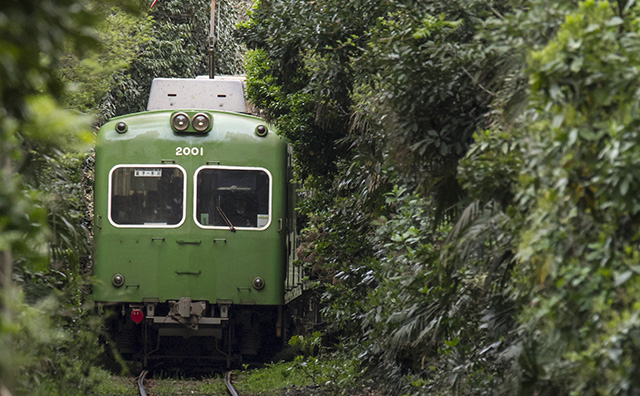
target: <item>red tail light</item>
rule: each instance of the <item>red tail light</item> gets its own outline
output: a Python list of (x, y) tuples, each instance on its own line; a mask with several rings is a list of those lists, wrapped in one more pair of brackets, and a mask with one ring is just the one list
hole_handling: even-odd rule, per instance
[(139, 324), (144, 318), (144, 314), (141, 310), (137, 309), (133, 309), (130, 316), (134, 323)]

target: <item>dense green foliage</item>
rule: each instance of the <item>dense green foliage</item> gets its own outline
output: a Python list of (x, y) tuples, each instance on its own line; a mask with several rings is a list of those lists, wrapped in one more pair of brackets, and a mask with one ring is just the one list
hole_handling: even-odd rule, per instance
[[(358, 361), (393, 394), (627, 395), (640, 393), (639, 247), (638, 153), (640, 45), (640, 7), (633, 1), (453, 0), (312, 1), (260, 0), (237, 32), (248, 48), (249, 95), (292, 144), (307, 198), (300, 209), (309, 219), (300, 256), (325, 299), (323, 339), (342, 352), (329, 376), (350, 380), (361, 371), (352, 364)], [(88, 366), (100, 351), (95, 335), (97, 325), (86, 312), (83, 275), (88, 269), (91, 155), (79, 154), (90, 139), (89, 125), (120, 114), (143, 110), (152, 77), (190, 77), (205, 73), (209, 13), (207, 1), (159, 1), (151, 12), (130, 12), (129, 1), (115, 6), (80, 0), (8, 2), (0, 12), (0, 283), (3, 291), (0, 321), (0, 391), (22, 394), (89, 394), (98, 390), (101, 376)], [(221, 2), (217, 73), (240, 73), (242, 46), (231, 41), (231, 26), (247, 2)], [(313, 376), (323, 363), (310, 354), (295, 362)], [(97, 121), (62, 108), (61, 103), (97, 116)], [(8, 276), (21, 288), (9, 287)]]
[[(70, 107), (86, 112), (98, 112), (102, 103), (108, 93), (113, 90), (117, 80), (120, 76), (125, 74), (130, 65), (139, 54), (141, 48), (150, 40), (149, 36), (153, 20), (151, 16), (146, 13), (133, 13), (113, 7), (102, 11), (104, 18), (100, 20), (96, 27), (98, 33), (99, 45), (80, 56), (71, 51), (66, 51), (62, 63), (59, 73), (61, 79), (67, 86), (65, 101)], [(104, 6), (96, 5), (99, 9)]]
[(637, 153), (640, 10), (634, 1), (488, 1), (458, 0), (449, 2), (397, 0), (367, 2), (261, 0), (239, 32), (252, 52), (248, 64), (250, 96), (273, 119), (296, 151), (299, 174), (311, 196), (301, 209), (311, 218), (305, 237), (306, 253), (300, 255), (325, 297), (326, 338), (341, 342), (343, 352), (357, 357), (395, 393), (424, 394), (624, 395), (640, 393), (639, 372), (638, 238)]
[(72, 49), (80, 54), (97, 43), (92, 27), (99, 15), (90, 12), (88, 2), (64, 1), (43, 1), (36, 4), (29, 2), (12, 2), (4, 5), (0, 14), (0, 103), (0, 261), (1, 280), (0, 348), (3, 357), (0, 363), (0, 391), (4, 394), (87, 394), (94, 387), (87, 363), (97, 356), (96, 324), (90, 319), (82, 305), (83, 299), (79, 291), (83, 284), (80, 260), (88, 254), (88, 226), (84, 219), (84, 180), (81, 157), (60, 155), (62, 151), (75, 151), (90, 140), (88, 119), (75, 112), (63, 109), (59, 102), (64, 86), (56, 75), (64, 52)]
[[(93, 314), (89, 296), (91, 263), (92, 155), (88, 150), (93, 138), (90, 127), (117, 113), (137, 111), (146, 107), (146, 92), (153, 77), (190, 77), (204, 73), (209, 19), (209, 1), (161, 1), (150, 11), (148, 2), (71, 0), (53, 1), (44, 0), (36, 2), (7, 2), (0, 11), (0, 176), (0, 368), (0, 394), (49, 395), (99, 394), (108, 376), (93, 367), (103, 348), (98, 339), (100, 324)], [(238, 58), (243, 48), (228, 41), (232, 26), (239, 17), (243, 2), (222, 2), (219, 50), (234, 55), (217, 65), (221, 72), (236, 72), (242, 67)]]
[[(145, 110), (152, 80), (157, 77), (189, 78), (208, 74), (208, 42), (211, 2), (206, 0), (195, 0), (187, 1), (167, 0), (157, 2), (155, 6), (147, 12), (131, 12), (131, 5), (123, 9), (99, 4), (94, 5), (94, 12), (102, 16), (96, 26), (99, 45), (84, 53), (81, 58), (69, 50), (65, 52), (59, 73), (68, 88), (64, 100), (67, 105), (85, 112), (94, 113), (97, 117), (96, 124), (102, 124), (111, 117)], [(243, 61), (244, 47), (232, 38), (233, 27), (246, 13), (246, 0), (224, 0), (217, 2), (216, 27), (216, 74), (242, 74), (244, 68)]]
[[(135, 25), (129, 27), (141, 36), (127, 38), (135, 43), (135, 52), (127, 68), (110, 76), (112, 88), (96, 103), (100, 112), (100, 120), (104, 122), (111, 117), (145, 110), (152, 80), (157, 77), (193, 78), (199, 75), (208, 75), (208, 64), (207, 57), (211, 2), (204, 0), (166, 0), (157, 2), (147, 18), (138, 18)], [(216, 55), (216, 74), (240, 74), (243, 70), (242, 58), (243, 48), (231, 39), (231, 30), (244, 12), (244, 1), (223, 0), (217, 2)], [(108, 42), (111, 50), (117, 50), (120, 46), (115, 46)], [(119, 38), (118, 42), (122, 45), (127, 42)], [(109, 26), (108, 31), (114, 33), (113, 26)]]

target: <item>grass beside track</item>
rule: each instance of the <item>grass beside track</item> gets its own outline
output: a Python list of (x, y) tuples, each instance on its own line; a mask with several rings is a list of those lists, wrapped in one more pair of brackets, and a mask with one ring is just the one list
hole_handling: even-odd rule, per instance
[[(302, 390), (313, 385), (313, 381), (306, 372), (293, 362), (283, 362), (279, 363), (268, 364), (261, 368), (232, 371), (232, 381), (239, 394), (243, 396), (277, 396)], [(227, 396), (228, 394), (221, 374), (195, 379), (183, 375), (164, 377), (158, 377), (158, 375), (150, 374), (145, 382), (145, 388), (148, 396), (200, 395), (215, 396)], [(138, 396), (136, 378), (133, 376), (127, 377), (111, 375), (111, 380), (101, 384), (101, 388), (94, 394), (120, 396)], [(104, 371), (104, 375), (109, 375)]]

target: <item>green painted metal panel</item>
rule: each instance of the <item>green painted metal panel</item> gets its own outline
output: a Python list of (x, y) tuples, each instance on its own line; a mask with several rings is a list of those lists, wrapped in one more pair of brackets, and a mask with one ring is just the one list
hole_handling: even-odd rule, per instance
[[(283, 304), (283, 284), (286, 255), (284, 244), (286, 234), (281, 225), (286, 222), (287, 174), (286, 145), (262, 119), (234, 113), (212, 112), (213, 128), (207, 135), (179, 134), (170, 129), (170, 111), (154, 111), (115, 118), (103, 126), (99, 133), (96, 148), (95, 215), (95, 244), (94, 275), (97, 281), (94, 291), (94, 300), (105, 302), (139, 302), (145, 299), (174, 300), (185, 297), (214, 303), (218, 300), (232, 300), (236, 304)], [(272, 201), (270, 226), (264, 230), (205, 229), (197, 225), (194, 218), (194, 175), (197, 169), (205, 165), (262, 168), (268, 170), (272, 178)], [(120, 227), (109, 220), (109, 173), (115, 166), (122, 165), (143, 166), (153, 165), (178, 166), (186, 171), (186, 217), (179, 227)], [(117, 289), (110, 281), (115, 273), (125, 275), (125, 284)], [(254, 129), (259, 125), (266, 125), (271, 130), (265, 138), (257, 136)], [(252, 281), (257, 275), (265, 280), (265, 289), (257, 290), (252, 287)], [(116, 126), (120, 121), (128, 124), (126, 133), (117, 133)]]

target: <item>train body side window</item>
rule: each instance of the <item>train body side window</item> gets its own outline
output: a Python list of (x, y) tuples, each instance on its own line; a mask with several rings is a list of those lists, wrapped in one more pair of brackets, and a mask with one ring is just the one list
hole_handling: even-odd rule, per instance
[(265, 168), (217, 167), (202, 167), (196, 171), (195, 180), (196, 189), (195, 198), (195, 221), (201, 228), (261, 230), (266, 229), (271, 223), (271, 190), (272, 186), (271, 175)]
[(119, 165), (111, 169), (109, 189), (109, 220), (115, 227), (162, 228), (174, 228), (179, 226), (184, 222), (186, 213), (185, 205), (186, 195), (186, 174), (183, 168), (175, 166), (157, 165)]

